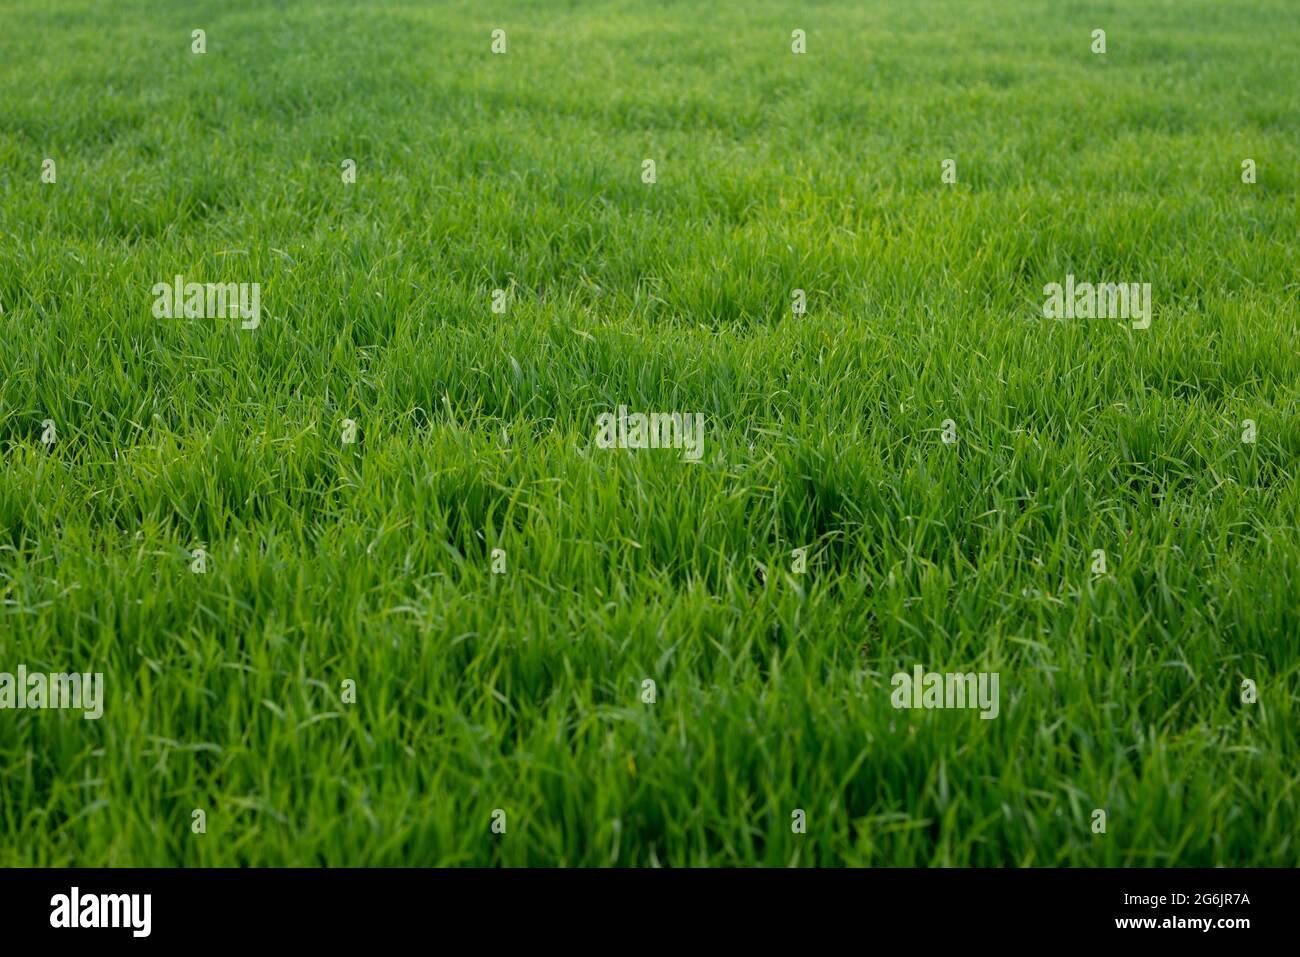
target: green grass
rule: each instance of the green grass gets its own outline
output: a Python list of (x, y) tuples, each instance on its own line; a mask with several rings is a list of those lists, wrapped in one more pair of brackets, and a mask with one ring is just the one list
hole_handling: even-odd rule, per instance
[[(733, 3), (179, 3), (6, 0), (0, 22), (0, 670), (103, 671), (106, 713), (0, 710), (0, 865), (84, 865), (1294, 865), (1300, 858), (1300, 485), (1298, 231), (1300, 24), (1290, 1)], [(594, 447), (596, 417), (619, 406), (706, 415), (705, 458)], [(1001, 715), (891, 708), (890, 675), (913, 668), (1000, 673)], [(1040, 318), (1044, 285), (1065, 278), (1151, 283), (1153, 324)], [(153, 318), (151, 286), (178, 273), (199, 282), (261, 282), (263, 323)], [(191, 549), (209, 552), (207, 574), (190, 573)], [(791, 550), (808, 548), (807, 574), (791, 573)], [(792, 289), (807, 290), (808, 314), (791, 315)], [(507, 314), (490, 311), (492, 289), (509, 290)], [(790, 53), (793, 28), (807, 30), (808, 54)], [(189, 52), (193, 28), (207, 30), (207, 54)], [(939, 181), (944, 158), (957, 159), (957, 185)], [(495, 28), (507, 30), (508, 53), (489, 52)], [(57, 183), (40, 183), (43, 158), (56, 159)], [(1105, 549), (1109, 574), (1091, 574), (1093, 550)], [(1242, 159), (1257, 161), (1258, 183), (1241, 182)]]

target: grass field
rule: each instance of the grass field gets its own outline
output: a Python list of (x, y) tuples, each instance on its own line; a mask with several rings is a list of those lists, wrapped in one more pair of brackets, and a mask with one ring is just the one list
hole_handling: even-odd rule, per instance
[[(103, 717), (66, 710), (0, 709), (0, 865), (1295, 865), (1300, 858), (1300, 304), (1299, 300), (1300, 20), (1291, 1), (723, 3), (171, 3), (5, 0), (0, 28), (0, 671), (103, 672)], [(895, 709), (890, 676), (915, 668), (1000, 675), (1000, 712)], [(1152, 322), (1043, 318), (1044, 286), (1067, 279), (1151, 284)], [(155, 317), (153, 286), (174, 279), (261, 284), (261, 322)], [(704, 453), (597, 447), (597, 418), (617, 410), (703, 414)]]

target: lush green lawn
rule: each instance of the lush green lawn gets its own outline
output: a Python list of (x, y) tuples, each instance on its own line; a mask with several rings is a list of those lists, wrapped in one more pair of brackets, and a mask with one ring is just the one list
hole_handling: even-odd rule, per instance
[[(4, 0), (0, 34), (0, 671), (104, 672), (104, 714), (0, 709), (0, 865), (431, 864), (1294, 865), (1300, 857), (1300, 409), (1297, 170), (1300, 166), (1300, 21), (1290, 0), (733, 3), (176, 3)], [(895, 710), (889, 679), (915, 667), (1000, 674), (1001, 712)], [(1066, 279), (1152, 284), (1153, 323), (1043, 319), (1044, 285)], [(597, 417), (618, 407), (706, 416), (703, 461), (669, 450), (598, 449)], [(154, 318), (152, 286), (180, 274), (197, 282), (260, 282), (262, 321)]]

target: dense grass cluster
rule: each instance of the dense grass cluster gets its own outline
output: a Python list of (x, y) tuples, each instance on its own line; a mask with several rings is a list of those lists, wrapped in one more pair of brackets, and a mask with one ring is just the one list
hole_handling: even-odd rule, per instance
[[(1293, 865), (1300, 857), (1300, 553), (1297, 137), (1300, 25), (1290, 0), (1082, 2), (581, 3), (172, 3), (16, 0), (0, 12), (0, 668), (105, 672), (106, 714), (0, 710), (0, 865), (432, 864)], [(594, 447), (596, 417), (617, 407), (706, 414), (705, 458)], [(1065, 277), (1152, 283), (1153, 325), (1041, 318), (1042, 287)], [(894, 710), (888, 679), (918, 663), (933, 671), (998, 671), (1002, 713)], [(179, 274), (203, 282), (261, 282), (263, 324), (153, 318), (151, 286)], [(792, 289), (807, 290), (808, 314), (791, 314)], [(957, 159), (958, 184), (940, 183), (944, 158)], [(1107, 30), (1107, 54), (1089, 51), (1092, 29)], [(490, 311), (492, 289), (508, 290), (507, 314)], [(193, 28), (207, 30), (207, 54), (190, 53)], [(57, 184), (39, 182), (43, 158), (57, 161)], [(791, 54), (793, 28), (807, 31), (808, 54)], [(491, 549), (505, 549), (507, 574), (490, 573)], [(190, 573), (194, 548), (208, 551), (207, 574)], [(355, 445), (340, 442), (345, 417), (360, 425)], [(1242, 159), (1257, 161), (1258, 183), (1241, 182)]]

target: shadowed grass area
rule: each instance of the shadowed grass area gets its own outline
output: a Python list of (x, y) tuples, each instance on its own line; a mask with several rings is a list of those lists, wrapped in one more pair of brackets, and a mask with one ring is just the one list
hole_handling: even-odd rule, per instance
[[(104, 672), (104, 715), (0, 708), (0, 865), (1295, 865), (1300, 804), (1300, 381), (1297, 175), (1300, 23), (1285, 0), (1100, 3), (720, 3), (166, 3), (9, 0), (0, 19), (0, 671)], [(706, 416), (703, 461), (673, 451), (599, 449), (596, 420), (619, 407)], [(1151, 284), (1153, 322), (1043, 319), (1044, 286), (1066, 279)], [(894, 709), (891, 675), (925, 669), (1000, 674), (1000, 712)], [(154, 318), (152, 286), (174, 279), (261, 284), (262, 321)]]

